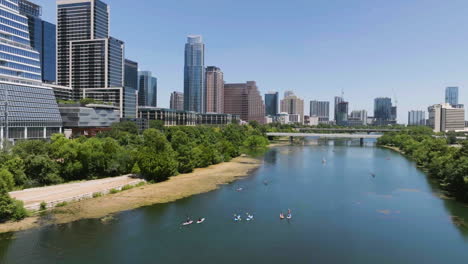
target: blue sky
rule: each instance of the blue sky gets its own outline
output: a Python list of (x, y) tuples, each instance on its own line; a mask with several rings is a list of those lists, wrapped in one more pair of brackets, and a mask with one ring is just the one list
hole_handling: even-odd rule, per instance
[[(206, 45), (205, 64), (221, 67), (224, 72), (226, 82), (244, 82), (248, 80), (255, 80), (263, 93), (272, 90), (282, 93), (286, 90), (292, 90), (307, 101), (314, 99), (333, 101), (333, 96), (338, 95), (344, 90), (345, 97), (350, 103), (350, 110), (365, 109), (373, 113), (373, 98), (380, 96), (396, 97), (398, 101), (400, 122), (407, 122), (407, 110), (427, 110), (428, 105), (443, 102), (445, 86), (460, 86), (460, 102), (468, 105), (465, 89), (468, 85), (468, 2), (464, 0), (441, 1), (437, 0), (291, 0), (287, 1), (269, 0), (133, 0), (106, 0), (111, 7), (111, 35), (126, 42), (126, 57), (139, 62), (141, 70), (151, 70), (159, 79), (158, 104), (162, 107), (168, 107), (170, 91), (183, 91), (183, 65), (184, 45), (187, 34), (202, 34)], [(43, 18), (54, 23), (56, 11), (55, 0), (34, 0), (43, 6)]]

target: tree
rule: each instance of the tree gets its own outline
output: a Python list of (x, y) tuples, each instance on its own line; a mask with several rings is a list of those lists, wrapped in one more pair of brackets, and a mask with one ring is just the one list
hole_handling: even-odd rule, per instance
[(61, 183), (64, 181), (59, 175), (59, 168), (56, 162), (51, 160), (50, 158), (44, 155), (37, 155), (39, 156), (34, 156), (30, 158), (26, 161), (26, 173), (32, 180), (36, 182), (40, 185), (51, 185)]
[(144, 146), (140, 149), (138, 157), (138, 163), (142, 176), (149, 180), (158, 182), (166, 180), (170, 177), (176, 175), (177, 173), (178, 164), (176, 158), (176, 152), (174, 151), (164, 135), (156, 129), (148, 129), (143, 133), (144, 141)]
[(4, 163), (4, 168), (6, 169), (13, 175), (15, 184), (17, 186), (21, 186), (25, 185), (28, 181), (28, 179), (25, 173), (25, 168), (24, 161), (20, 158), (15, 156)]
[(24, 208), (22, 202), (11, 198), (5, 189), (0, 189), (0, 222), (2, 222), (10, 220), (15, 220), (17, 221), (22, 219), (26, 217), (27, 216), (27, 212)]
[(138, 127), (135, 122), (129, 121), (122, 121), (124, 122), (120, 122), (112, 124), (112, 130), (115, 130), (119, 132), (126, 132), (132, 134), (138, 134)]
[(251, 135), (253, 136), (250, 136), (245, 140), (243, 145), (247, 148), (251, 150), (259, 149), (264, 148), (269, 144), (268, 140), (264, 137), (256, 135)]
[(4, 168), (2, 169), (0, 169), (0, 189), (3, 189), (7, 191), (11, 191), (14, 188), (15, 184), (13, 175), (6, 169)]
[(164, 130), (164, 121), (160, 120), (150, 120), (149, 123), (149, 128), (156, 129), (161, 131)]

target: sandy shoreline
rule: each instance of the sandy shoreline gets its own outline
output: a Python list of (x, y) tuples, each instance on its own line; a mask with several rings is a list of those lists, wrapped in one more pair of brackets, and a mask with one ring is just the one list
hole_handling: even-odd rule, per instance
[(250, 172), (258, 168), (262, 162), (257, 159), (246, 157), (238, 157), (231, 161), (211, 166), (207, 168), (197, 169), (192, 173), (175, 176), (165, 182), (143, 186), (115, 194), (112, 194), (101, 197), (85, 200), (67, 205), (67, 206), (55, 209), (45, 217), (36, 216), (30, 217), (18, 222), (11, 222), (0, 224), (0, 233), (19, 231), (38, 227), (48, 225), (68, 223), (82, 219), (102, 218), (110, 214), (134, 209), (145, 206), (161, 203), (166, 203), (194, 195), (211, 191), (217, 189), (220, 185), (232, 182), (239, 178), (248, 176)]

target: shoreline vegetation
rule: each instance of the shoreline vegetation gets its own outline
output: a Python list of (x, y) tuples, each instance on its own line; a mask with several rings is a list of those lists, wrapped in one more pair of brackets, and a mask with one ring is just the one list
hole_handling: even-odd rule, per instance
[(427, 173), (430, 178), (435, 180), (444, 193), (444, 198), (453, 198), (464, 203), (468, 202), (468, 141), (463, 141), (460, 147), (456, 148), (450, 146), (451, 143), (449, 138), (434, 138), (431, 128), (421, 127), (415, 127), (404, 131), (387, 133), (377, 140), (377, 145), (383, 147), (396, 151), (416, 162), (417, 166)]
[(176, 175), (189, 173), (198, 168), (203, 168), (229, 161), (243, 153), (250, 153), (265, 149), (269, 143), (265, 133), (269, 127), (260, 125), (256, 121), (245, 125), (232, 124), (220, 127), (208, 126), (184, 126), (164, 127), (160, 121), (152, 121), (149, 128), (141, 133), (134, 122), (122, 122), (114, 124), (110, 131), (103, 132), (92, 138), (82, 137), (68, 139), (60, 134), (53, 135), (50, 141), (40, 140), (19, 141), (13, 146), (4, 145), (0, 152), (0, 223), (13, 220), (18, 221), (31, 214), (25, 210), (22, 202), (11, 198), (9, 192), (15, 190), (19, 190), (85, 180), (92, 180), (131, 174), (136, 175), (151, 183), (163, 182)]
[(167, 181), (137, 187), (124, 191), (75, 202), (58, 207), (51, 210), (42, 212), (37, 215), (29, 217), (19, 221), (12, 221), (0, 224), (0, 233), (13, 232), (36, 228), (44, 226), (69, 223), (84, 219), (100, 219), (104, 221), (112, 218), (112, 214), (157, 204), (167, 203), (199, 194), (205, 193), (219, 188), (221, 185), (228, 184), (236, 180), (247, 176), (262, 164), (261, 160), (249, 157), (237, 157), (228, 162), (221, 163), (204, 168), (195, 169), (193, 172), (170, 177)]

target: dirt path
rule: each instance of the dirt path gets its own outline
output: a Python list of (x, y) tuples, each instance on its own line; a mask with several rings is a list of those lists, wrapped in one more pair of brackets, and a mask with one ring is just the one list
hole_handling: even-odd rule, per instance
[(136, 188), (115, 194), (110, 194), (102, 197), (84, 200), (53, 210), (46, 220), (37, 217), (31, 217), (19, 222), (11, 222), (0, 225), (0, 233), (23, 230), (38, 227), (43, 225), (67, 223), (82, 219), (95, 218), (101, 218), (113, 213), (134, 209), (144, 206), (160, 203), (165, 203), (170, 202), (193, 195), (207, 192), (216, 189), (222, 184), (230, 183), (238, 178), (247, 176), (251, 171), (256, 169), (261, 165), (261, 161), (252, 158), (240, 157), (228, 162), (201, 169), (197, 169), (192, 173), (179, 175), (171, 178), (168, 181)]

